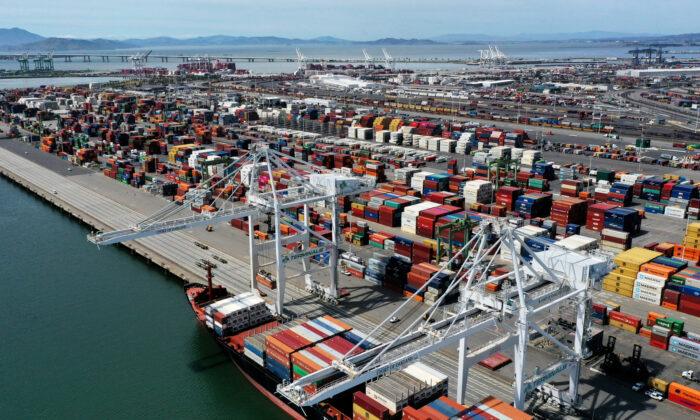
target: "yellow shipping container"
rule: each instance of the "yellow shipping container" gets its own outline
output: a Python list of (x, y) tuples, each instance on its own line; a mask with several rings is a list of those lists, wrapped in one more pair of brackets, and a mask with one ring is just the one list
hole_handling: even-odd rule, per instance
[(626, 331), (636, 334), (638, 329), (628, 324), (616, 320), (610, 319), (609, 321), (609, 325), (613, 326)]
[(624, 276), (636, 278), (637, 275), (639, 271), (637, 270), (633, 270), (629, 268), (628, 268), (619, 267), (609, 273), (612, 274), (618, 274)]
[(662, 253), (649, 250), (643, 248), (635, 247), (621, 253), (615, 257), (614, 262), (619, 266), (638, 271), (640, 270), (640, 266), (654, 259), (663, 255)]
[(633, 294), (631, 290), (624, 289), (615, 288), (617, 287), (607, 285), (604, 283), (602, 287), (604, 290), (619, 294), (623, 296), (629, 297), (631, 298)]
[(663, 380), (655, 377), (649, 377), (648, 380), (647, 385), (661, 392), (666, 393), (668, 392), (669, 382)]
[(621, 309), (621, 305), (615, 302), (609, 301), (607, 301), (604, 303), (614, 308), (614, 310), (620, 311)]
[(700, 237), (694, 237), (686, 236), (684, 240), (684, 244), (685, 246), (689, 246), (694, 248), (698, 248), (697, 244), (698, 246), (700, 243)]
[(617, 281), (613, 279), (609, 279), (606, 277), (603, 281), (603, 285), (607, 285), (611, 287), (614, 287), (630, 291), (632, 291), (634, 286), (634, 282), (631, 283), (627, 282), (623, 282)]
[(628, 283), (632, 284), (634, 283), (636, 279), (636, 274), (634, 277), (630, 276), (622, 275), (614, 273), (611, 272), (610, 274), (605, 277), (605, 279), (608, 279), (612, 281), (623, 283)]
[(353, 410), (354, 418), (358, 418), (370, 420), (381, 420), (376, 416), (375, 416), (363, 408), (358, 405), (354, 403), (353, 404)]
[(430, 247), (434, 250), (438, 249), (437, 248), (437, 241), (435, 240), (429, 239), (425, 239), (427, 240), (423, 240), (422, 244)]

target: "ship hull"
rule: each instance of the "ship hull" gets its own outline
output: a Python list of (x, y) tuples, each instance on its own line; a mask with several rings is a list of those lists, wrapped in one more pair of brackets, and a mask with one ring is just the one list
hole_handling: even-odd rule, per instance
[[(276, 395), (277, 386), (281, 383), (281, 379), (265, 368), (259, 365), (231, 347), (224, 341), (212, 330), (206, 327), (203, 316), (194, 302), (190, 300), (192, 306), (199, 324), (203, 326), (244, 376), (257, 390), (292, 418), (300, 420), (309, 419), (317, 420), (332, 419), (317, 407), (308, 407), (302, 408), (291, 404)], [(203, 287), (205, 286), (189, 284), (185, 286), (186, 292), (189, 288), (196, 287)]]

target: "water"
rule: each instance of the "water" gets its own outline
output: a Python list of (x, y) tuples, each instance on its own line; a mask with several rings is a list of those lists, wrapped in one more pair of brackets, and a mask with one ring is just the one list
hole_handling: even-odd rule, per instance
[[(153, 54), (178, 55), (218, 55), (296, 58), (296, 47), (298, 46), (307, 57), (339, 58), (352, 58), (363, 59), (362, 48), (366, 48), (370, 56), (383, 59), (382, 45), (296, 45), (255, 45), (194, 47), (190, 46), (178, 47), (152, 47)], [(594, 57), (602, 58), (610, 57), (631, 58), (628, 52), (632, 47), (613, 42), (511, 42), (497, 44), (507, 56), (514, 58), (541, 59)], [(405, 57), (418, 58), (435, 58), (472, 59), (479, 58), (479, 49), (488, 49), (488, 43), (475, 43), (466, 45), (448, 44), (422, 45), (394, 45), (386, 46), (389, 53), (396, 59)], [(72, 62), (65, 62), (60, 58), (55, 60), (55, 69), (60, 70), (88, 70), (99, 71), (131, 68), (133, 64), (119, 60), (104, 62), (93, 56), (93, 61), (89, 62), (74, 58)], [(280, 63), (258, 62), (250, 63), (246, 61), (237, 63), (238, 67), (255, 72), (294, 72), (297, 68), (297, 63)], [(417, 69), (452, 69), (465, 67), (457, 64), (412, 64), (408, 65), (397, 63), (397, 67), (403, 67)], [(151, 59), (146, 66), (174, 69), (181, 63), (172, 61), (165, 63), (157, 59)], [(106, 54), (133, 54), (146, 51), (150, 48), (101, 51)], [(20, 65), (15, 61), (0, 61), (0, 69), (18, 70)]]
[(277, 419), (286, 416), (248, 383), (194, 318), (183, 292), (182, 283), (116, 247), (97, 248), (86, 241), (87, 228), (6, 180), (0, 177), (0, 233), (0, 278), (5, 285), (0, 297), (0, 316), (3, 334), (0, 344), (0, 410), (4, 419), (60, 418), (120, 418)]

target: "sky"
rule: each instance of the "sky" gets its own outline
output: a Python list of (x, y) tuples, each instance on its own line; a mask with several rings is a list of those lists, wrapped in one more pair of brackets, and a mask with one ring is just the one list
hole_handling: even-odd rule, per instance
[(175, 0), (23, 0), (3, 2), (0, 18), (0, 28), (19, 27), (43, 36), (122, 39), (159, 36), (188, 37), (220, 34), (236, 36), (272, 36), (304, 38), (331, 36), (354, 40), (372, 40), (385, 37), (406, 38), (426, 38), (447, 34), (515, 35), (522, 33), (563, 33), (601, 31), (632, 33), (673, 34), (699, 32), (700, 0), (393, 0)]

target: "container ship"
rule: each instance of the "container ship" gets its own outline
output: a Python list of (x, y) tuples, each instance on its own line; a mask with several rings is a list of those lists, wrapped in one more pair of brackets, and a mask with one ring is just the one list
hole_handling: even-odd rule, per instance
[[(338, 360), (364, 338), (368, 339), (351, 353), (358, 354), (380, 344), (329, 315), (313, 318), (299, 318), (285, 322), (271, 315), (264, 300), (252, 292), (233, 295), (221, 286), (212, 286), (210, 270), (208, 270), (209, 284), (189, 283), (183, 287), (196, 318), (208, 331), (251, 384), (293, 419), (415, 419), (446, 419), (451, 418), (474, 419), (492, 418), (513, 419), (531, 419), (532, 417), (493, 397), (488, 398), (471, 407), (462, 406), (447, 397), (447, 376), (419, 362), (371, 382), (346, 391), (317, 406), (301, 408), (278, 397), (276, 391), (279, 384), (292, 381), (329, 366), (334, 360)], [(311, 393), (325, 381), (304, 387)], [(327, 382), (338, 378), (328, 378)]]

